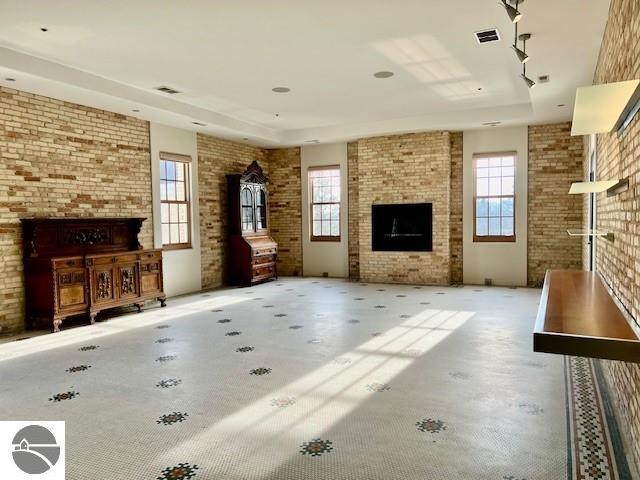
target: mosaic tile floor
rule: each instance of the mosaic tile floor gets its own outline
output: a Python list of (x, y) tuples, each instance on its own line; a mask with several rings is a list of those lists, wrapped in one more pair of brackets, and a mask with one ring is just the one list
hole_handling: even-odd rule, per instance
[(328, 279), (286, 279), (246, 289), (230, 289), (173, 299), (164, 310), (157, 308), (54, 334), (0, 345), (0, 419), (67, 421), (67, 478), (73, 480), (140, 479), (255, 480), (490, 479), (505, 480), (630, 479), (606, 394), (598, 380), (601, 373), (596, 362), (533, 353), (531, 334), (540, 292), (534, 289), (422, 287), (360, 284)]

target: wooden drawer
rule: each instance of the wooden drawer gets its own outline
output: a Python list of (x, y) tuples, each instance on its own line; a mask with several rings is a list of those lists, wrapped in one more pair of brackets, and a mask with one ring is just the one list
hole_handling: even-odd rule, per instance
[(253, 257), (252, 260), (252, 264), (254, 267), (257, 266), (275, 262), (275, 255), (261, 255), (263, 256)]
[(252, 250), (252, 256), (255, 257), (266, 255), (273, 255), (277, 253), (277, 247), (262, 247), (264, 248), (259, 248)]
[(261, 278), (275, 275), (275, 263), (271, 263), (267, 264), (253, 267), (253, 279), (255, 280), (259, 277)]
[(153, 250), (155, 251), (146, 251), (140, 254), (140, 258), (142, 262), (149, 261), (157, 261), (161, 260), (162, 256), (162, 251), (158, 250)]
[(84, 268), (84, 261), (83, 257), (68, 257), (66, 258), (53, 259), (53, 263), (54, 269), (58, 270), (65, 268)]
[(138, 259), (138, 254), (134, 252), (130, 253), (120, 253), (111, 255), (97, 256), (86, 256), (87, 266), (95, 266), (108, 265), (118, 263), (135, 263)]

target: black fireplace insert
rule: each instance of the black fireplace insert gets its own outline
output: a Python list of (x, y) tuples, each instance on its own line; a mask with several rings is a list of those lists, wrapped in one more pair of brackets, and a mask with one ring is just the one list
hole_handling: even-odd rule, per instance
[(421, 203), (419, 204), (394, 204), (372, 205), (372, 251), (432, 251), (432, 203)]

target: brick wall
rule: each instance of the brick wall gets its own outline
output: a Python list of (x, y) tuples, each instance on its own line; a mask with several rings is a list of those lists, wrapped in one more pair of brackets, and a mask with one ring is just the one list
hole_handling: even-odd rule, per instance
[(278, 257), (277, 266), (279, 275), (292, 276), (302, 275), (302, 227), (301, 182), (301, 155), (300, 148), (268, 150), (269, 190), (269, 207), (270, 233), (278, 243)]
[(582, 206), (583, 200), (581, 196), (567, 194), (572, 182), (581, 181), (583, 174), (583, 141), (581, 137), (571, 137), (571, 122), (531, 126), (528, 130), (528, 243), (527, 268), (529, 285), (541, 286), (547, 269), (580, 269), (582, 261), (582, 243), (580, 238), (568, 236), (566, 229), (578, 230), (582, 228)]
[(450, 150), (451, 160), (450, 183), (450, 251), (451, 261), (450, 265), (451, 275), (451, 283), (456, 284), (463, 284), (463, 132), (451, 132), (450, 137), (451, 145)]
[(134, 118), (15, 90), (0, 87), (0, 332), (5, 333), (24, 329), (24, 298), (20, 218), (31, 217), (148, 217), (139, 236), (144, 247), (153, 247), (151, 183), (148, 123)]
[[(359, 256), (360, 276), (363, 281), (429, 284), (448, 284), (450, 279), (449, 213), (450, 209), (449, 186), (451, 159), (450, 133), (446, 132), (429, 132), (361, 139), (357, 142)], [(371, 205), (377, 203), (416, 203), (433, 202), (433, 252), (372, 252), (371, 247)]]
[[(604, 193), (598, 195), (598, 229), (614, 233), (614, 241), (597, 239), (597, 269), (627, 311), (630, 319), (640, 321), (640, 199), (640, 114), (632, 122), (621, 136), (616, 133), (598, 135), (597, 157), (598, 179), (616, 179), (629, 177), (630, 186), (628, 191), (609, 198)], [(606, 83), (640, 78), (640, 3), (636, 0), (612, 0), (609, 15), (594, 79), (594, 84)], [(618, 409), (622, 416), (621, 423), (629, 437), (636, 465), (640, 468), (640, 365), (621, 362), (604, 362), (609, 382), (615, 393)]]
[(351, 142), (347, 144), (347, 162), (348, 194), (348, 248), (349, 270), (349, 278), (355, 280), (360, 279), (359, 250), (359, 228), (358, 213), (359, 203), (358, 190), (359, 186), (358, 182), (359, 178), (358, 173), (358, 142)]

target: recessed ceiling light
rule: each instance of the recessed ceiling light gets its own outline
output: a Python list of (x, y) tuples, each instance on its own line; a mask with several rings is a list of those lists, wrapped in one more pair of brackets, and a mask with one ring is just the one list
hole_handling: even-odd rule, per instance
[(389, 78), (395, 75), (393, 74), (395, 73), (388, 71), (380, 71), (373, 74), (374, 77), (382, 79)]
[(567, 105), (563, 104), (558, 104), (557, 107), (564, 107)]
[(49, 29), (45, 27), (42, 27), (39, 29), (43, 32), (47, 32), (48, 30)]
[(502, 123), (500, 122), (502, 121), (495, 121), (493, 122), (486, 122), (481, 125), (485, 126), (489, 126), (494, 127)]
[(288, 87), (274, 87), (273, 89), (272, 87), (272, 91), (276, 93), (288, 93), (292, 90)]
[(15, 78), (8, 77), (4, 79), (7, 81), (12, 82), (16, 81), (15, 80)]
[(195, 125), (202, 126), (206, 126), (206, 124), (199, 122), (195, 121), (191, 122)]
[(141, 110), (137, 109), (133, 109), (132, 111), (137, 113), (138, 112)]
[(159, 91), (165, 93), (173, 95), (176, 94), (181, 93), (181, 92), (174, 88), (164, 85), (162, 86), (154, 87), (154, 89)]
[(243, 139), (244, 141), (248, 141), (249, 140), (248, 137), (244, 137)]
[(279, 117), (281, 115), (279, 113), (275, 113), (275, 117)]
[(311, 139), (313, 140), (306, 140), (305, 143), (319, 143), (319, 140), (315, 139)]

